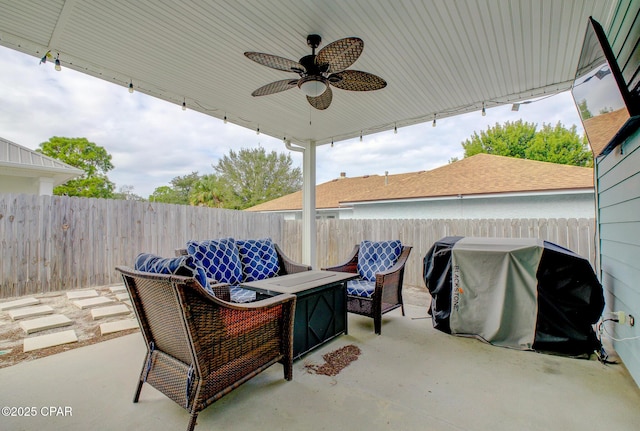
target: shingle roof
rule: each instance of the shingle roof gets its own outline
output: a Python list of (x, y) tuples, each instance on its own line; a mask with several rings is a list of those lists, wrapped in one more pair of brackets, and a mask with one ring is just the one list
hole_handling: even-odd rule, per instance
[[(484, 154), (479, 154), (432, 170), (394, 175), (384, 176), (374, 175), (361, 177), (336, 179), (316, 186), (316, 208), (321, 209), (338, 208), (341, 204), (368, 201), (378, 201), (402, 199), (433, 198), (449, 196), (506, 193), (541, 192), (581, 189), (593, 189), (593, 169), (559, 164)], [(251, 211), (275, 211), (298, 210), (302, 209), (302, 192), (299, 191), (247, 209)]]
[(604, 149), (615, 134), (623, 125), (629, 117), (628, 111), (625, 107), (616, 111), (598, 115), (589, 119), (585, 120), (583, 124), (588, 136), (590, 145), (596, 158)]

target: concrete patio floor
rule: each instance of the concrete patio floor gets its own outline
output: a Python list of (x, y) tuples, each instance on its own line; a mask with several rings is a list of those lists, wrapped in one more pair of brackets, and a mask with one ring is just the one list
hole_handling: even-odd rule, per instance
[[(277, 364), (201, 412), (196, 430), (433, 430), (437, 431), (470, 430), (637, 430), (640, 423), (640, 390), (622, 365), (604, 365), (594, 360), (583, 360), (494, 347), (476, 340), (450, 336), (433, 329), (423, 307), (407, 306), (407, 316), (403, 318), (397, 310), (384, 316), (381, 336), (373, 335), (373, 320), (349, 314), (349, 335), (339, 337), (294, 363), (294, 380), (286, 383), (281, 367)], [(133, 405), (132, 398), (145, 354), (145, 348), (141, 335), (137, 333), (78, 349), (0, 369), (0, 406), (35, 407), (34, 417), (5, 417), (0, 417), (0, 430), (186, 430), (189, 417), (186, 411), (148, 385), (144, 385), (139, 403)], [(360, 357), (334, 377), (309, 373), (304, 364), (321, 364), (323, 354), (352, 343), (361, 349)]]

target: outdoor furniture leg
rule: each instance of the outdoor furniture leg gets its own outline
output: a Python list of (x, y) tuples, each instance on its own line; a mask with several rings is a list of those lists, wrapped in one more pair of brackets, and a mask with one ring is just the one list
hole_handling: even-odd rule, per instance
[(187, 431), (193, 431), (195, 427), (197, 420), (198, 412), (195, 412), (191, 414), (190, 420), (188, 426)]
[(133, 403), (137, 403), (138, 402), (142, 387), (144, 383), (144, 376), (143, 378), (145, 371), (147, 362), (148, 362), (146, 359), (145, 361), (142, 368), (138, 383), (135, 394), (133, 399)]

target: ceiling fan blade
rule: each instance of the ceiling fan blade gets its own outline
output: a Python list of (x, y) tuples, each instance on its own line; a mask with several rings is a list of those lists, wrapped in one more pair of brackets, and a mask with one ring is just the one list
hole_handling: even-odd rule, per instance
[(332, 101), (332, 91), (330, 87), (327, 87), (327, 89), (324, 93), (319, 96), (315, 97), (306, 96), (308, 101), (311, 106), (319, 110), (323, 110), (327, 109), (330, 105)]
[(331, 85), (344, 90), (357, 91), (370, 91), (384, 88), (387, 84), (385, 80), (371, 73), (354, 70), (346, 70), (332, 75), (328, 78)]
[(278, 70), (299, 73), (305, 70), (301, 64), (295, 61), (286, 58), (264, 53), (254, 52), (245, 52), (244, 55), (248, 58), (262, 65)]
[(362, 39), (355, 37), (350, 37), (335, 41), (324, 47), (318, 52), (316, 60), (319, 65), (329, 64), (327, 72), (332, 73), (343, 71), (353, 64), (359, 57), (363, 51), (364, 43)]
[(261, 96), (268, 95), (280, 92), (296, 87), (298, 80), (294, 79), (287, 79), (273, 82), (265, 85), (257, 89), (250, 94), (253, 96)]

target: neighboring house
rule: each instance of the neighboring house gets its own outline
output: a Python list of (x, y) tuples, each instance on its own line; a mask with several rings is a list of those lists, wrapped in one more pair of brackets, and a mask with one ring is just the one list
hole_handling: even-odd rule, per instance
[(36, 152), (13, 142), (0, 138), (0, 193), (19, 193), (43, 195), (52, 195), (54, 187), (62, 184), (84, 173), (84, 171), (47, 156)]
[[(382, 219), (476, 219), (499, 218), (595, 218), (593, 169), (485, 154), (479, 154), (432, 170), (385, 176), (375, 175), (351, 178), (345, 176), (317, 186), (316, 193), (317, 217), (333, 218)], [(284, 213), (287, 219), (301, 218), (302, 195), (300, 191), (247, 209), (251, 211)]]

